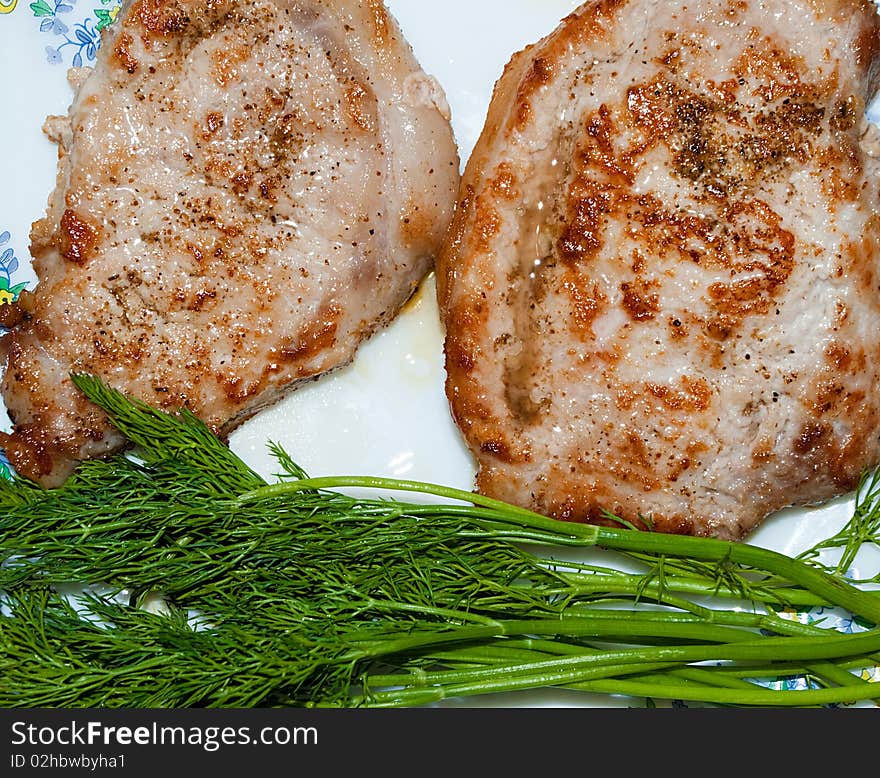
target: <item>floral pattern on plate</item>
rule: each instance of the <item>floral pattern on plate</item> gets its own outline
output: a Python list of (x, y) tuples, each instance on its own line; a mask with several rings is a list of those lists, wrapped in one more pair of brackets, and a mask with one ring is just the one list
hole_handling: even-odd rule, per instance
[(36, 0), (28, 5), (34, 16), (39, 22), (39, 31), (50, 36), (53, 45), (45, 45), (47, 63), (54, 65), (66, 63), (74, 67), (81, 67), (94, 61), (101, 42), (100, 32), (113, 22), (119, 12), (120, 0), (99, 0), (101, 7), (94, 7), (94, 2), (87, 4), (83, 1), (78, 9), (76, 0)]
[(21, 293), (27, 286), (28, 282), (14, 282), (17, 272), (21, 268), (21, 264), (12, 247), (8, 245), (12, 239), (9, 231), (3, 231), (0, 235), (0, 305), (10, 304), (16, 301)]

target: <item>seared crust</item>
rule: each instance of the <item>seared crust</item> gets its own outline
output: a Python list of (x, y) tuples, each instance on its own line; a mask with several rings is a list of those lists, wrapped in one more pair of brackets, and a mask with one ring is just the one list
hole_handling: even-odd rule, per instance
[(857, 0), (751, 3), (723, 0), (654, 3), (602, 0), (583, 5), (545, 39), (514, 56), (496, 87), (486, 125), (464, 175), (458, 207), (438, 265), (438, 294), (446, 331), (447, 391), (453, 414), (478, 462), (478, 491), (564, 519), (603, 522), (603, 510), (661, 531), (741, 539), (779, 507), (818, 502), (853, 489), (863, 471), (880, 461), (880, 343), (880, 228), (877, 174), (864, 108), (876, 91), (880, 26), (874, 4)]
[(22, 301), (13, 330), (0, 341), (4, 369), (2, 393), (15, 429), (0, 442), (18, 472), (51, 487), (63, 481), (78, 460), (116, 450), (122, 442), (70, 384), (71, 371), (95, 373), (125, 392), (165, 409), (189, 407), (221, 435), (292, 387), (350, 361), (359, 343), (395, 315), (431, 266), (452, 213), (459, 177), (459, 162), (444, 97), (437, 83), (423, 73), (398, 27), (380, 0), (131, 0), (105, 34), (93, 74), (81, 79), (68, 117), (48, 121), (47, 133), (61, 145), (58, 183), (45, 217), (33, 225), (31, 249), (40, 286)]

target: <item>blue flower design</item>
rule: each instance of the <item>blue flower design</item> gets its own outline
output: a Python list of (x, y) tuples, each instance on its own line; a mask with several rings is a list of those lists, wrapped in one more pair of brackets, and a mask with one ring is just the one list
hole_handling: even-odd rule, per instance
[(70, 29), (59, 36), (65, 39), (58, 47), (50, 51), (51, 47), (47, 47), (47, 58), (50, 64), (58, 64), (62, 59), (61, 50), (70, 47), (75, 47), (72, 62), (73, 67), (81, 67), (85, 60), (94, 62), (100, 43), (100, 35), (92, 19), (86, 19), (85, 21), (76, 25), (73, 30), (73, 37), (69, 36)]
[(59, 19), (53, 17), (51, 18), (47, 18), (42, 21), (40, 27), (40, 32), (49, 31), (56, 35), (66, 35), (69, 29), (66, 24)]
[(76, 0), (35, 0), (30, 7), (35, 16), (40, 19), (40, 30), (62, 39), (59, 45), (46, 47), (47, 63), (54, 65), (60, 64), (64, 61), (63, 49), (71, 49), (73, 53), (71, 64), (75, 67), (81, 67), (87, 61), (94, 61), (100, 44), (100, 31), (111, 22), (112, 13), (105, 9), (97, 9), (95, 18), (89, 18), (72, 26), (60, 19), (59, 15), (68, 14), (73, 11)]
[[(11, 275), (19, 268), (19, 261), (14, 255), (13, 248), (7, 248), (0, 253), (0, 277), (4, 277), (8, 282), (11, 281)], [(11, 235), (7, 230), (0, 234), (0, 248), (10, 241)]]
[(46, 46), (47, 60), (48, 63), (53, 65), (62, 64), (62, 57), (59, 51), (51, 46)]
[(3, 231), (0, 235), (0, 305), (16, 301), (22, 290), (26, 287), (27, 283), (12, 284), (12, 276), (19, 269), (20, 263), (12, 247), (2, 248), (11, 241), (11, 234), (7, 231)]

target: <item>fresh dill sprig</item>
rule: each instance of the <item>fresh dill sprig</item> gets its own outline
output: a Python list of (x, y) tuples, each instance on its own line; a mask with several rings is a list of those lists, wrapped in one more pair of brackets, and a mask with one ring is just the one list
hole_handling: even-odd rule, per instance
[(93, 402), (105, 411), (114, 427), (136, 447), (137, 454), (147, 465), (161, 465), (166, 471), (177, 472), (183, 478), (192, 475), (201, 487), (219, 493), (237, 494), (244, 489), (265, 485), (265, 481), (216, 437), (208, 428), (187, 409), (181, 409), (177, 416), (164, 413), (139, 400), (128, 398), (107, 386), (96, 377), (86, 374), (73, 374), (71, 378), (75, 386)]
[[(90, 376), (77, 375), (73, 380), (134, 445), (134, 455), (84, 463), (62, 488), (46, 491), (20, 479), (0, 485), (0, 591), (5, 592), (0, 621), (0, 706), (168, 707), (379, 706), (422, 705), (461, 696), (549, 687), (747, 705), (813, 705), (856, 702), (880, 696), (856, 671), (880, 663), (880, 598), (807, 558), (798, 560), (744, 544), (671, 536), (625, 528), (562, 523), (485, 497), (437, 485), (372, 478), (310, 478), (276, 442), (269, 445), (280, 467), (277, 483), (267, 484), (190, 413), (168, 414), (127, 398)], [(859, 618), (866, 631), (854, 635), (781, 617), (777, 611), (818, 605), (841, 608)], [(808, 675), (821, 686), (808, 692), (779, 692), (756, 682), (777, 670)], [(573, 550), (610, 549), (639, 568), (633, 572), (569, 559)], [(349, 486), (378, 490), (377, 498), (357, 498), (338, 491)], [(426, 495), (425, 503), (398, 501), (383, 495), (401, 491)], [(62, 593), (72, 581), (87, 588), (74, 602)], [(854, 532), (853, 549), (877, 535)], [(164, 605), (158, 614), (145, 608), (159, 594)], [(877, 496), (863, 489), (858, 505)]]
[[(838, 533), (802, 553), (799, 558), (815, 565), (834, 575), (846, 578), (855, 583), (880, 583), (880, 571), (873, 576), (858, 580), (849, 577), (851, 569), (858, 555), (863, 548), (880, 546), (880, 470), (864, 474), (857, 489), (853, 514), (849, 521)], [(829, 564), (821, 561), (823, 553), (840, 551), (837, 561)]]

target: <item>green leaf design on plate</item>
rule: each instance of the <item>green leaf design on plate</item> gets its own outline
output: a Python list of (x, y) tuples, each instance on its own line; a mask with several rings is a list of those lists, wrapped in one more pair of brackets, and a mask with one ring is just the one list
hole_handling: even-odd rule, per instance
[(30, 4), (30, 7), (36, 17), (49, 16), (55, 15), (53, 9), (43, 0), (38, 0)]
[(95, 9), (94, 13), (98, 20), (96, 27), (98, 31), (102, 30), (112, 22), (111, 11), (106, 9)]
[(11, 294), (11, 301), (7, 295), (2, 299), (0, 299), (0, 306), (5, 302), (13, 302), (18, 299), (19, 295), (27, 286), (27, 282), (23, 282), (10, 287), (9, 282), (6, 278), (0, 278), (0, 292)]

